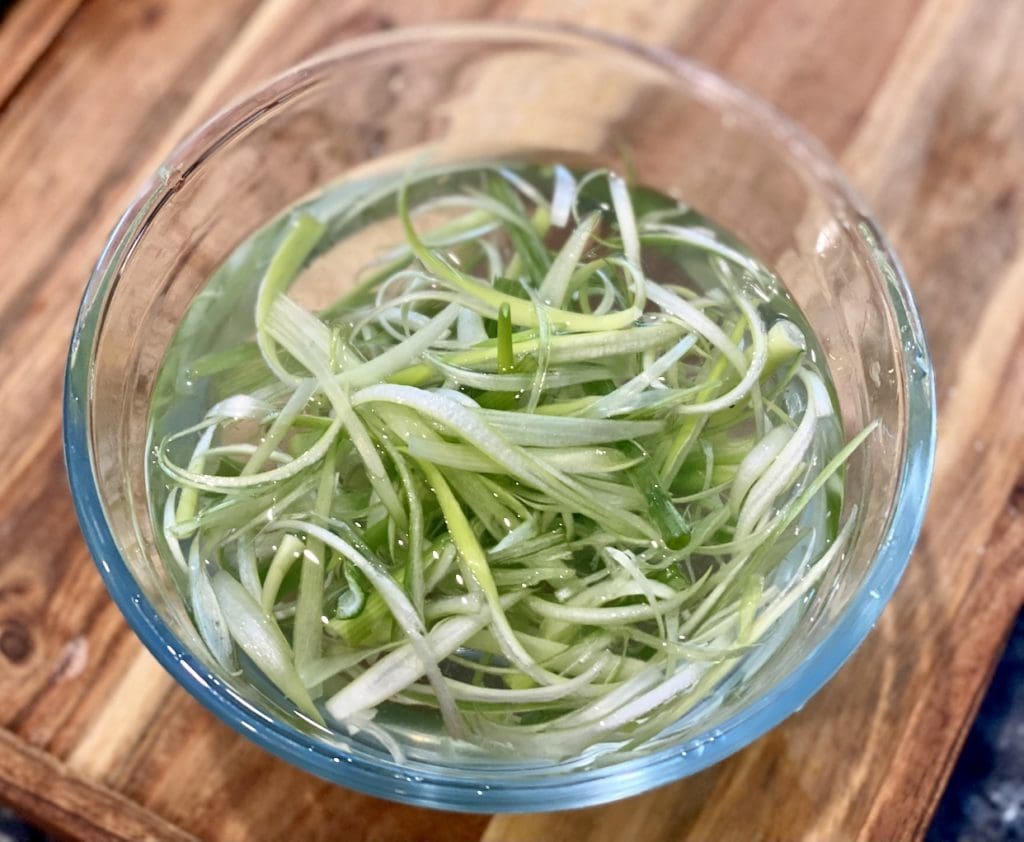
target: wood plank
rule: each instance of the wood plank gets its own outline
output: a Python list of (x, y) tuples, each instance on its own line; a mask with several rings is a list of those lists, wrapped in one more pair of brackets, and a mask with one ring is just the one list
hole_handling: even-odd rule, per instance
[(132, 752), (122, 757), (122, 765), (108, 778), (115, 789), (203, 838), (244, 842), (251, 840), (303, 839), (312, 842), (333, 842), (343, 828), (345, 840), (422, 840), (428, 842), (477, 842), (486, 825), (487, 816), (461, 815), (388, 803), (317, 779), (277, 759), (220, 724), (177, 688), (167, 696), (158, 720), (159, 727), (137, 736)]
[[(347, 839), (557, 840), (678, 839), (898, 839), (920, 837), (1024, 590), (1020, 569), (1023, 440), (1016, 422), (1024, 406), (1021, 366), (1024, 268), (1019, 239), (1024, 158), (1024, 69), (1015, 47), (1024, 33), (1021, 4), (978, 0), (750, 0), (553, 4), (526, 0), (405, 3), (313, 0), (183, 0), (129, 4), (100, 0), (82, 7), (17, 88), (0, 115), (0, 240), (8, 280), (0, 288), (0, 389), (17, 396), (0, 418), (0, 465), (0, 724), (17, 752), (21, 785), (0, 786), (0, 798), (32, 811), (66, 833), (92, 839), (117, 823), (90, 810), (117, 812), (124, 797), (139, 837), (170, 838), (168, 826), (209, 839), (331, 839), (343, 827)], [(485, 819), (397, 807), (325, 784), (274, 759), (215, 721), (177, 688), (133, 639), (103, 590), (74, 525), (59, 456), (59, 388), (66, 337), (89, 266), (127, 196), (176, 139), (233, 92), (324, 45), (359, 32), (467, 15), (585, 22), (694, 55), (780, 106), (826, 141), (876, 208), (909, 270), (935, 351), (942, 437), (932, 506), (922, 544), (892, 605), (865, 646), (828, 688), (782, 728), (706, 774), (620, 804), (563, 814)], [(44, 793), (37, 783), (57, 773), (66, 784)], [(15, 780), (0, 759), (0, 783)]]
[(895, 0), (889, 3), (860, 0), (845, 3), (834, 0), (787, 0), (783, 3), (752, 0), (730, 0), (720, 3), (703, 3), (683, 33), (671, 45), (677, 52), (704, 62), (749, 91), (767, 100), (809, 131), (835, 155), (839, 155), (853, 135), (901, 47), (904, 39), (922, 4), (922, 0)]
[(0, 801), (15, 805), (25, 818), (48, 830), (85, 842), (195, 842), (197, 838), (141, 807), (130, 799), (69, 774), (65, 767), (45, 752), (30, 747), (4, 730), (0, 730)]
[(0, 12), (0, 56), (3, 60), (0, 64), (0, 109), (40, 57), (51, 44), (80, 5), (83, 0), (20, 0), (4, 13)]

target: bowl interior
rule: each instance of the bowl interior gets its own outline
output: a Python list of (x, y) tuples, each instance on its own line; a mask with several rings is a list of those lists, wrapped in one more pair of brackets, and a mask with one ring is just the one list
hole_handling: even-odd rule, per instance
[[(67, 457), (83, 527), (113, 594), (144, 641), (187, 688), (229, 722), (285, 757), (341, 783), (389, 797), (465, 809), (538, 809), (538, 797), (561, 807), (621, 797), (694, 771), (739, 748), (797, 708), (826, 680), (866, 634), (899, 577), (917, 533), (930, 469), (933, 413), (926, 350), (909, 295), (891, 254), (830, 163), (787, 122), (704, 70), (672, 57), (577, 32), (482, 25), (394, 33), (353, 42), (287, 74), (201, 128), (177, 150), (116, 229), (86, 293), (68, 364)], [(453, 752), (444, 741), (409, 741), (409, 760), (398, 767), (373, 739), (324, 734), (292, 713), (271, 690), (240, 683), (205, 661), (187, 611), (159, 556), (148, 513), (146, 482), (148, 419), (155, 378), (181, 319), (215, 269), (256, 229), (325, 184), (423, 165), (480, 158), (563, 162), (620, 170), (695, 207), (743, 239), (781, 278), (815, 330), (836, 386), (844, 430), (850, 436), (876, 418), (881, 426), (849, 461), (846, 506), (858, 514), (854, 541), (772, 659), (747, 664), (743, 682), (734, 682), (718, 707), (682, 721), (635, 752), (594, 764), (585, 758), (563, 764), (501, 761)], [(181, 421), (188, 422), (197, 408), (182, 404)]]

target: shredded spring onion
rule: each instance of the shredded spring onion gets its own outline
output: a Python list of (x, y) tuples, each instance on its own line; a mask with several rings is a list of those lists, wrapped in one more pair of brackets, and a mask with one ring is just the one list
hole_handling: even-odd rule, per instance
[[(308, 204), (266, 230), (274, 245), (251, 246), (264, 256), (247, 341), (189, 360), (209, 408), (196, 424), (165, 426), (155, 440), (153, 497), (156, 525), (211, 659), (230, 673), (256, 671), (312, 722), (370, 736), (399, 759), (407, 749), (389, 727), (388, 706), (431, 708), (451, 737), (526, 756), (560, 758), (637, 744), (712, 699), (723, 680), (785, 627), (842, 557), (855, 530), (852, 512), (841, 527), (843, 464), (872, 427), (843, 447), (829, 382), (800, 316), (761, 262), (688, 208), (603, 170), (578, 175), (559, 165), (552, 168), (459, 167), (382, 181)], [(341, 248), (369, 222), (388, 225), (397, 237), (363, 270), (355, 289), (314, 313), (291, 290), (317, 256)], [(237, 284), (249, 283), (258, 260), (237, 259)], [(339, 293), (353, 279), (336, 277)]]

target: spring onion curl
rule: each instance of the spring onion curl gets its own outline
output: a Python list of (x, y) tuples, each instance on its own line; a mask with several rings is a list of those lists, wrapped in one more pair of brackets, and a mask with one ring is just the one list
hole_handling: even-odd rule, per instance
[[(409, 748), (391, 724), (402, 706), (427, 710), (452, 738), (525, 757), (561, 758), (633, 747), (713, 700), (723, 681), (756, 649), (773, 652), (849, 546), (856, 520), (841, 520), (844, 464), (874, 425), (843, 446), (829, 381), (800, 315), (762, 264), (726, 234), (684, 206), (604, 171), (481, 165), (432, 170), (326, 193), (266, 229), (217, 275), (250, 287), (254, 319), (243, 342), (198, 356), (188, 347), (167, 360), (187, 359), (209, 409), (192, 425), (168, 424), (155, 437), (151, 490), (156, 529), (209, 655), (226, 673), (263, 677), (309, 722), (375, 741), (400, 760)], [(299, 302), (307, 267), (348, 247), (374, 228), (374, 257), (353, 277), (331, 275), (328, 260), (315, 273), (346, 293), (315, 312)]]

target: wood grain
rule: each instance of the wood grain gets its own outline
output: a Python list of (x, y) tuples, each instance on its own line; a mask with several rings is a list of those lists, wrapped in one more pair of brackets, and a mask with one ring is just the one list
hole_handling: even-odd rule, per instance
[[(1014, 0), (691, 0), (673, 3), (504, 0), (419, 3), (311, 0), (97, 0), (87, 3), (20, 1), (0, 24), (0, 244), (6, 276), (0, 287), (0, 389), (9, 399), (0, 415), (0, 781), (0, 797), (75, 839), (253, 839), (478, 840), (497, 842), (722, 839), (895, 840), (921, 837), (1024, 593), (1020, 556), (1024, 540), (1024, 440), (1019, 421), (1024, 415), (1024, 108), (1024, 6)], [(934, 489), (924, 535), (897, 595), (869, 640), (829, 686), (781, 728), (705, 774), (619, 804), (568, 813), (496, 818), (451, 815), (392, 805), (325, 784), (276, 760), (218, 723), (172, 683), (127, 630), (103, 589), (75, 526), (59, 453), (59, 393), (66, 342), (82, 286), (107, 232), (133, 190), (177, 138), (241, 88), (323, 46), (362, 31), (462, 16), (579, 21), (695, 56), (787, 111), (828, 146), (875, 209), (907, 266), (932, 344), (940, 409), (940, 441)]]
[(89, 842), (197, 842), (196, 837), (155, 815), (124, 796), (68, 773), (62, 765), (47, 753), (31, 747), (8, 732), (0, 730), (0, 799), (24, 809), (41, 826), (61, 835)]
[(50, 46), (75, 11), (81, 4), (82, 0), (24, 0), (13, 5), (4, 16), (0, 28), (0, 56), (3, 60), (0, 64), (0, 107), (4, 103), (40, 57)]

